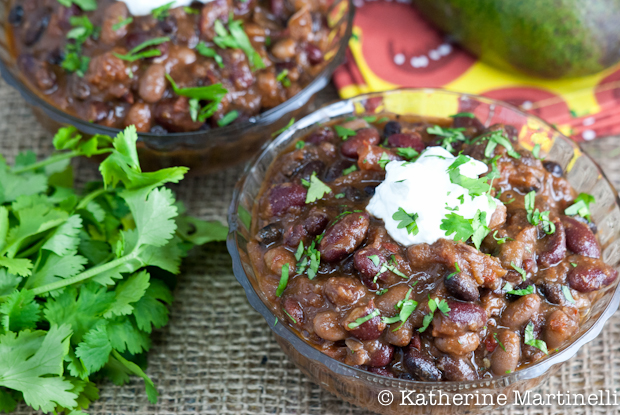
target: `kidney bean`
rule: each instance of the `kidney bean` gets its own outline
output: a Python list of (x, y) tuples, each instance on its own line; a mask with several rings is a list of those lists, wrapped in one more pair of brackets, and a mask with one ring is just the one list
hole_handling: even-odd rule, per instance
[(340, 308), (349, 308), (353, 306), (365, 295), (365, 291), (363, 287), (356, 279), (349, 277), (330, 277), (323, 287), (323, 291), (326, 297), (336, 306)]
[(195, 131), (204, 123), (192, 120), (189, 111), (189, 101), (187, 97), (172, 97), (159, 101), (154, 108), (154, 116), (157, 122), (167, 130), (173, 132)]
[(163, 65), (159, 64), (152, 64), (145, 71), (139, 82), (139, 95), (145, 102), (152, 103), (158, 102), (163, 96), (166, 89), (165, 69)]
[(283, 184), (275, 185), (269, 190), (266, 200), (267, 204), (263, 210), (267, 212), (267, 216), (276, 215), (274, 216), (279, 216), (287, 212), (292, 207), (305, 205), (307, 190), (301, 184), (288, 182)]
[(402, 129), (401, 124), (397, 121), (395, 121), (391, 120), (386, 123), (384, 127), (384, 135), (385, 137), (389, 137), (392, 135), (396, 134), (400, 134)]
[(305, 45), (305, 50), (309, 63), (313, 66), (318, 65), (324, 61), (324, 55), (322, 50), (316, 46), (310, 43)]
[(124, 124), (126, 127), (131, 125), (135, 125), (137, 132), (147, 132), (151, 130), (152, 124), (152, 118), (151, 109), (149, 105), (145, 103), (136, 103), (130, 107), (124, 120)]
[(447, 301), (450, 308), (447, 316), (442, 312), (436, 311), (434, 316), (433, 323), (433, 336), (451, 336), (461, 334), (470, 331), (476, 331), (481, 328), (486, 324), (488, 318), (485, 310), (477, 304), (454, 301)]
[(366, 369), (368, 372), (387, 377), (394, 378), (395, 376), (390, 370), (385, 367), (370, 367)]
[(442, 371), (445, 378), (449, 381), (456, 381), (473, 380), (478, 379), (478, 375), (471, 365), (464, 359), (459, 358), (447, 355), (443, 355), (438, 361), (437, 367)]
[[(282, 301), (282, 308), (289, 314), (284, 317), (286, 321), (290, 322), (294, 324), (300, 324), (304, 322), (304, 312), (300, 303), (292, 297), (284, 297)], [(294, 321), (290, 318), (293, 317)]]
[(403, 133), (393, 134), (388, 137), (388, 146), (396, 148), (412, 148), (420, 153), (424, 150), (425, 146), (419, 133), (415, 132), (410, 133)]
[(334, 225), (327, 229), (324, 236), (319, 245), (319, 250), (321, 253), (321, 258), (328, 262), (337, 262), (353, 252), (360, 245), (366, 236), (368, 229), (370, 220), (369, 215), (365, 212), (355, 212), (346, 215), (340, 219)]
[(329, 142), (333, 142), (335, 137), (335, 133), (331, 128), (327, 127), (322, 127), (315, 131), (310, 134), (305, 140), (308, 144), (309, 143), (316, 145), (321, 144), (319, 143), (327, 141)]
[(568, 249), (577, 254), (593, 258), (600, 258), (601, 251), (595, 236), (588, 226), (571, 217), (566, 216), (562, 216), (561, 219), (565, 229), (566, 239), (566, 245)]
[(458, 273), (448, 278), (452, 273), (446, 275), (444, 281), (444, 285), (449, 293), (456, 298), (463, 301), (473, 302), (479, 299), (479, 293), (478, 286), (473, 278), (463, 273)]
[(288, 60), (294, 58), (296, 55), (296, 43), (293, 39), (289, 38), (285, 38), (276, 42), (271, 49), (271, 53), (277, 58), (283, 60)]
[(17, 26), (21, 25), (22, 21), (23, 21), (24, 13), (23, 7), (21, 5), (17, 5), (13, 7), (12, 7), (9, 13), (8, 20), (9, 24), (14, 25), (12, 26)]
[(521, 297), (508, 305), (502, 314), (500, 321), (502, 325), (510, 328), (516, 330), (525, 324), (539, 311), (541, 303), (540, 297), (535, 293)]
[(465, 116), (458, 117), (453, 117), (453, 128), (474, 128), (476, 133), (484, 130), (484, 126), (479, 120), (479, 119), (475, 117), (473, 118)]
[(263, 246), (267, 246), (280, 240), (282, 236), (282, 231), (280, 227), (276, 224), (271, 224), (267, 225), (261, 229), (257, 233), (256, 238)]
[(514, 372), (516, 369), (519, 361), (521, 349), (520, 344), (520, 338), (518, 334), (509, 330), (503, 329), (497, 332), (497, 337), (499, 341), (505, 347), (496, 347), (490, 358), (491, 364), (491, 371), (497, 376), (499, 376)]
[(342, 145), (340, 149), (342, 154), (347, 157), (354, 158), (358, 156), (358, 150), (366, 145), (374, 145), (378, 144), (380, 140), (380, 136), (378, 131), (375, 128), (371, 127), (369, 128), (361, 128), (356, 131), (356, 135), (348, 138)]
[(19, 67), (24, 75), (42, 91), (48, 91), (55, 87), (57, 81), (56, 74), (52, 71), (47, 63), (37, 60), (33, 55), (27, 54), (23, 54), (18, 57), (17, 62), (18, 67)]
[(562, 177), (564, 173), (562, 168), (558, 163), (551, 161), (543, 161), (543, 167), (550, 173), (554, 176), (558, 177)]
[(559, 347), (574, 334), (578, 331), (578, 323), (571, 319), (561, 310), (555, 310), (548, 316), (543, 332), (543, 337), (550, 351)]
[(553, 234), (545, 236), (544, 240), (539, 241), (539, 246), (542, 245), (539, 249), (539, 253), (537, 261), (540, 266), (545, 267), (553, 266), (563, 260), (566, 254), (566, 238), (564, 228), (561, 221), (557, 218), (553, 222), (556, 228), (555, 232)]
[(129, 25), (122, 25), (115, 30), (113, 26), (126, 19), (129, 15), (128, 8), (124, 2), (115, 2), (108, 6), (103, 15), (103, 22), (102, 22), (100, 38), (105, 44), (112, 44), (116, 42), (127, 34)]
[[(376, 290), (380, 287), (377, 282), (373, 282), (375, 276), (380, 272), (381, 266), (387, 262), (387, 260), (383, 254), (377, 248), (367, 247), (357, 251), (354, 256), (354, 264), (359, 274), (360, 279), (365, 286), (372, 290)], [(390, 271), (386, 271), (377, 277), (377, 281), (387, 276)], [(377, 265), (369, 258), (376, 255), (379, 259), (379, 264)]]
[(391, 151), (378, 146), (366, 145), (358, 149), (358, 167), (362, 170), (368, 170), (381, 172), (385, 170), (380, 163), (380, 159), (387, 157), (388, 161), (402, 160), (402, 158), (398, 156)]
[(47, 28), (49, 24), (52, 11), (50, 8), (42, 7), (43, 8), (38, 8), (31, 12), (25, 14), (26, 18), (22, 30), (22, 41), (27, 46), (31, 46), (38, 42)]
[(382, 321), (381, 316), (376, 316), (356, 327), (352, 329), (348, 326), (359, 318), (365, 317), (375, 310), (373, 299), (365, 306), (354, 308), (342, 322), (342, 327), (359, 340), (374, 340), (380, 337), (386, 325)]
[(316, 334), (324, 340), (333, 341), (338, 341), (346, 339), (348, 335), (347, 331), (343, 329), (340, 323), (338, 314), (334, 311), (326, 311), (317, 314), (314, 318), (313, 323), (313, 327)]
[(477, 333), (468, 332), (457, 336), (441, 337), (436, 337), (434, 341), (436, 347), (443, 352), (454, 355), (462, 356), (472, 352), (477, 349), (480, 343), (480, 339)]
[(394, 347), (390, 344), (388, 344), (380, 340), (372, 340), (363, 342), (365, 349), (369, 352), (370, 360), (367, 364), (372, 367), (383, 367), (388, 365), (392, 361), (394, 354)]
[(581, 261), (577, 267), (570, 268), (567, 278), (570, 287), (582, 293), (586, 293), (598, 290), (612, 283), (618, 276), (618, 271), (611, 267), (599, 261)]
[(405, 367), (417, 380), (424, 381), (438, 381), (442, 379), (442, 373), (435, 364), (435, 362), (428, 357), (424, 356), (419, 350), (413, 347), (408, 347), (405, 351), (403, 361)]
[(284, 241), (286, 245), (293, 247), (297, 247), (301, 241), (306, 239), (309, 236), (315, 236), (321, 233), (325, 228), (329, 222), (329, 217), (326, 212), (323, 211), (318, 208), (314, 207), (309, 213), (307, 217), (301, 223), (296, 223), (284, 232)]
[(264, 261), (266, 266), (276, 275), (281, 276), (283, 267), (288, 263), (289, 272), (289, 276), (294, 275), (295, 270), (296, 260), (294, 254), (282, 246), (271, 249), (264, 254)]

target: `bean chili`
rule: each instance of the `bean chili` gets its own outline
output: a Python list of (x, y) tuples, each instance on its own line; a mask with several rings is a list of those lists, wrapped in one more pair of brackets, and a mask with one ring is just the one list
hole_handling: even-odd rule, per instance
[(219, 127), (245, 120), (290, 99), (315, 78), (326, 65), (325, 53), (334, 41), (330, 36), (327, 15), (332, 2), (324, 0), (217, 0), (204, 4), (197, 2), (188, 7), (159, 7), (147, 16), (132, 16), (124, 2), (107, 0), (79, 3), (89, 10), (83, 10), (74, 2), (67, 8), (57, 0), (16, 0), (9, 14), (10, 37), (19, 68), (31, 87), (57, 108), (90, 122), (117, 128), (135, 125), (138, 131), (158, 133), (192, 131)]
[[(392, 116), (357, 117), (314, 128), (304, 138), (279, 155), (270, 168), (256, 204), (253, 221), (253, 237), (248, 247), (259, 285), (274, 313), (308, 343), (337, 360), (384, 376), (427, 381), (482, 379), (511, 373), (550, 354), (569, 341), (605, 287), (617, 280), (618, 272), (601, 260), (601, 250), (588, 209), (594, 198), (585, 194), (578, 195), (565, 178), (560, 164), (540, 159), (517, 143), (515, 127), (499, 124), (486, 128), (471, 114), (458, 114), (452, 119), (399, 119)], [(478, 250), (471, 239), (457, 242), (447, 236), (432, 244), (400, 245), (389, 236), (382, 221), (364, 211), (377, 186), (385, 179), (385, 165), (393, 160), (415, 160), (426, 147), (438, 145), (488, 163), (491, 194), (501, 201)]]

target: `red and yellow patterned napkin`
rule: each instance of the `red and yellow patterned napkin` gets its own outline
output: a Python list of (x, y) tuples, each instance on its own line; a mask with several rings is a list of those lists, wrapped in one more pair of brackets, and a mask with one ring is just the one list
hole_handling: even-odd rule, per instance
[(577, 141), (590, 140), (603, 136), (620, 134), (620, 65), (594, 75), (571, 80), (551, 80), (535, 78), (516, 72), (508, 72), (483, 63), (454, 44), (444, 35), (431, 26), (408, 2), (354, 0), (357, 10), (346, 62), (334, 73), (334, 81), (342, 98), (347, 98), (364, 93), (404, 87), (440, 87), (450, 90), (481, 95), (505, 101), (541, 117)]

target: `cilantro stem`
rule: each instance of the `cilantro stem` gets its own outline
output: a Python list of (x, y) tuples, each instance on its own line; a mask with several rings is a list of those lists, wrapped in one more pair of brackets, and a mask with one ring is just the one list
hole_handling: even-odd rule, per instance
[(101, 188), (93, 191), (85, 196), (84, 197), (79, 203), (76, 207), (75, 210), (85, 209), (88, 204), (99, 196), (107, 192), (108, 190), (104, 187)]
[[(18, 168), (11, 169), (11, 172), (15, 174), (20, 174), (29, 171), (37, 170), (51, 164), (53, 164), (59, 161), (72, 158), (77, 157), (82, 155), (82, 153), (74, 150), (69, 152), (54, 155), (42, 161)], [(95, 151), (92, 155), (98, 155), (107, 153), (111, 153), (114, 149), (108, 148)]]
[(65, 279), (39, 287), (33, 289), (32, 291), (35, 295), (39, 295), (71, 285), (82, 282), (95, 276), (132, 260), (138, 257), (140, 253), (140, 249), (136, 249), (127, 255), (112, 261), (89, 269), (73, 277)]

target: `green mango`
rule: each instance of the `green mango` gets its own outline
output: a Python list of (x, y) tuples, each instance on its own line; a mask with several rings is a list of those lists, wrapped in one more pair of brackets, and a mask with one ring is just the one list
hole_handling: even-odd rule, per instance
[(412, 0), (414, 4), (422, 14), (441, 29), (450, 35), (465, 48), (485, 61), (503, 67), (510, 67), (532, 75), (547, 78), (563, 78), (584, 76), (601, 71), (620, 61), (620, 0)]

